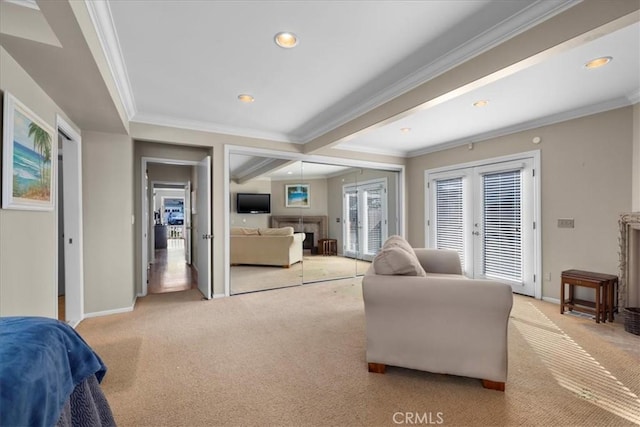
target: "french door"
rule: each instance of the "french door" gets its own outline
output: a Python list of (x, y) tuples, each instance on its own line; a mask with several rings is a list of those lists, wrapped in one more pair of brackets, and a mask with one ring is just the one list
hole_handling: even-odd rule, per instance
[(388, 236), (387, 199), (387, 180), (375, 180), (356, 184), (347, 185), (343, 186), (343, 229), (344, 243), (343, 254), (348, 257), (371, 261), (375, 256)]
[(427, 226), (429, 247), (455, 250), (459, 254), (465, 275), (472, 278), (499, 280), (511, 284), (513, 292), (533, 296), (535, 292), (536, 250), (535, 175), (533, 158), (524, 158), (517, 160), (436, 172), (427, 174), (427, 199), (429, 203)]

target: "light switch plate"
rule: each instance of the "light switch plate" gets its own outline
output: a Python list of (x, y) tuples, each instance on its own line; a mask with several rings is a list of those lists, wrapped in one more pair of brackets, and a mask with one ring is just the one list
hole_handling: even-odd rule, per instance
[(562, 219), (558, 219), (558, 228), (574, 228), (574, 219), (572, 218), (560, 218)]

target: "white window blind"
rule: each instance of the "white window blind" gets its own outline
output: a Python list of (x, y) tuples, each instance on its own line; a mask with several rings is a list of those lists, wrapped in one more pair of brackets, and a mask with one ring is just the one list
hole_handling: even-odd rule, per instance
[(512, 171), (489, 174), (483, 176), (484, 197), (483, 234), (484, 263), (483, 268), (485, 277), (511, 280), (522, 283), (523, 259), (522, 252), (521, 187), (521, 170)]
[(439, 249), (449, 249), (457, 251), (460, 257), (461, 263), (464, 266), (464, 238), (463, 193), (463, 181), (462, 177), (435, 181), (436, 213), (435, 246)]
[(374, 255), (378, 253), (383, 243), (382, 223), (384, 219), (383, 217), (382, 202), (382, 188), (367, 190), (365, 194), (367, 207), (367, 244), (366, 253)]

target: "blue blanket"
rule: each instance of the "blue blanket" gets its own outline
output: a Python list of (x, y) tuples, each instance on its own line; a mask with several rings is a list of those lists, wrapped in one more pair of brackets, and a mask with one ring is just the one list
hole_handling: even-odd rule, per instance
[(100, 382), (107, 371), (102, 361), (76, 332), (73, 328), (62, 322), (52, 319), (37, 317), (0, 317), (0, 426), (54, 426), (58, 420), (64, 405), (75, 387), (91, 375), (95, 375)]

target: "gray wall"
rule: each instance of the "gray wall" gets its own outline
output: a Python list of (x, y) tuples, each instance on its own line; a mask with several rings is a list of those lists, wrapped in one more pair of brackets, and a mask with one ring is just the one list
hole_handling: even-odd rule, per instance
[[(551, 280), (542, 282), (542, 296), (559, 299), (559, 280), (561, 271), (573, 268), (614, 274), (618, 273), (618, 235), (617, 220), (620, 213), (631, 210), (631, 203), (633, 116), (633, 106), (615, 110), (476, 143), (472, 151), (464, 146), (409, 159), (407, 168), (409, 239), (413, 246), (421, 247), (425, 245), (424, 210), (425, 205), (424, 170), (539, 149), (541, 153), (542, 235), (542, 267), (543, 277), (550, 273)], [(557, 229), (557, 218), (575, 218), (575, 229)], [(534, 136), (542, 137), (542, 141), (538, 146), (531, 143)]]
[(632, 157), (633, 167), (632, 192), (632, 211), (636, 212), (640, 212), (640, 104), (635, 104), (633, 107), (633, 153)]
[(85, 281), (85, 313), (98, 313), (132, 308), (135, 300), (133, 258), (134, 217), (133, 200), (133, 144), (129, 136), (95, 132), (84, 132), (82, 137), (83, 151), (83, 217)]
[[(0, 209), (0, 316), (31, 315), (57, 318), (57, 248), (58, 238), (56, 230), (56, 211), (32, 211)], [(4, 49), (0, 46), (0, 89), (3, 94), (9, 92), (29, 108), (51, 127), (56, 128), (56, 114), (63, 116), (67, 122), (73, 125), (60, 108)]]
[[(327, 209), (327, 186), (326, 179), (293, 179), (289, 180), (272, 180), (271, 184), (272, 204), (272, 215), (295, 215), (318, 216), (325, 216), (328, 214)], [(287, 184), (309, 184), (309, 208), (296, 208), (286, 207), (285, 188)]]

